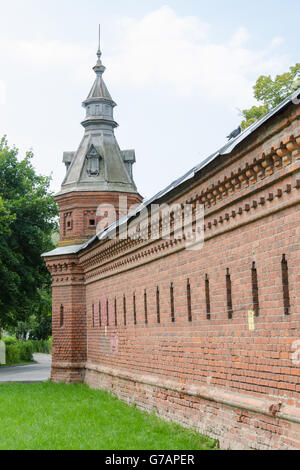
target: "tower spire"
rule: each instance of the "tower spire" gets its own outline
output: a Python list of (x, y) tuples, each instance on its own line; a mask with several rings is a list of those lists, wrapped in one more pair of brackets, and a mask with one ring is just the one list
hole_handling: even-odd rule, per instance
[(96, 64), (93, 69), (94, 70), (96, 74), (101, 76), (105, 71), (106, 69), (101, 60), (102, 55), (101, 48), (101, 27), (99, 23), (99, 31), (98, 44), (97, 57), (98, 59)]
[(102, 54), (101, 49), (101, 26), (99, 23), (99, 38), (98, 45), (97, 56), (98, 58), (97, 65), (102, 65), (101, 58)]
[(92, 88), (87, 98), (83, 103), (86, 114), (82, 124), (85, 130), (83, 138), (76, 152), (64, 152), (63, 160), (67, 168), (67, 172), (60, 193), (56, 196), (59, 206), (62, 224), (61, 229), (61, 244), (64, 245), (81, 243), (95, 234), (98, 221), (97, 210), (99, 204), (109, 204), (114, 206), (119, 215), (118, 198), (125, 195), (128, 199), (128, 207), (142, 201), (133, 179), (132, 167), (135, 162), (135, 150), (121, 150), (114, 134), (114, 130), (118, 125), (114, 118), (114, 109), (116, 105), (111, 96), (103, 79), (105, 68), (101, 60), (101, 32), (99, 24), (99, 38), (97, 54), (97, 62), (93, 69), (96, 75)]

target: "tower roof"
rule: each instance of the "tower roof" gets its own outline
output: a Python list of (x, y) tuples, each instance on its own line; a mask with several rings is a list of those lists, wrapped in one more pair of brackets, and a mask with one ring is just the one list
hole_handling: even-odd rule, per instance
[(62, 185), (60, 194), (76, 191), (104, 191), (138, 193), (132, 177), (132, 166), (135, 162), (135, 154), (133, 150), (127, 151), (121, 151), (113, 131), (119, 125), (115, 122), (113, 113), (116, 104), (112, 99), (103, 79), (103, 74), (106, 69), (101, 60), (100, 35), (99, 27), (99, 44), (97, 52), (97, 62), (93, 69), (96, 74), (96, 78), (88, 97), (82, 104), (86, 111), (86, 116), (82, 124), (85, 129), (84, 136), (76, 152), (65, 152), (64, 158), (67, 168), (67, 173)]
[(98, 59), (96, 65), (92, 68), (96, 74), (96, 78), (94, 83), (88, 96), (86, 101), (91, 100), (98, 98), (106, 100), (113, 102), (111, 96), (103, 79), (103, 73), (105, 72), (106, 68), (102, 63), (101, 59), (102, 55), (100, 41), (100, 24), (99, 26), (99, 41), (97, 53), (97, 57)]
[(97, 76), (89, 94), (87, 98), (87, 100), (92, 100), (95, 98), (101, 98), (109, 101), (113, 101), (105, 83), (102, 77), (102, 74), (97, 74)]

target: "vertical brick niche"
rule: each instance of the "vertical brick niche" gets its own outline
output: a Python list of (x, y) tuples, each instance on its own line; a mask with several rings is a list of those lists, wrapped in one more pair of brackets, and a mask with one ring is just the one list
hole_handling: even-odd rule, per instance
[(134, 193), (104, 192), (74, 192), (61, 195), (55, 197), (59, 207), (60, 217), (60, 246), (64, 246), (83, 243), (95, 235), (100, 218), (97, 215), (97, 210), (100, 204), (108, 204), (115, 207), (117, 219), (127, 214), (120, 214), (119, 207), (119, 198), (127, 196), (127, 213), (132, 205), (140, 204), (142, 201), (141, 195)]
[(52, 275), (52, 321), (53, 339), (52, 362), (51, 380), (55, 382), (60, 382), (71, 383), (82, 382), (84, 378), (84, 367), (86, 359), (86, 317), (84, 273), (75, 256), (46, 258), (46, 263), (48, 268)]

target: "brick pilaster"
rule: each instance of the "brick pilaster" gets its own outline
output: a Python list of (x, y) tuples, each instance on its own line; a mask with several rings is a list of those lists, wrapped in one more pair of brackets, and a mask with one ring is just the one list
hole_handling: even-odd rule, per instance
[(46, 258), (47, 266), (52, 275), (52, 294), (53, 304), (52, 308), (53, 338), (52, 367), (51, 380), (55, 382), (62, 382), (71, 383), (82, 382), (84, 378), (84, 370), (86, 358), (86, 318), (85, 295), (85, 277), (81, 266), (79, 265), (77, 257), (70, 255), (52, 258)]

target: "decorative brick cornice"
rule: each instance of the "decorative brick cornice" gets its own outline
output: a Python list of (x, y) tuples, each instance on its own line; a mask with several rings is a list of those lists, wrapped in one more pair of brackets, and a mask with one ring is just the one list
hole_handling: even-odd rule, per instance
[(184, 238), (180, 240), (163, 240), (150, 247), (145, 249), (141, 249), (134, 254), (128, 256), (124, 256), (110, 263), (106, 263), (98, 269), (90, 270), (86, 275), (86, 283), (93, 281), (100, 277), (106, 277), (106, 275), (111, 275), (112, 272), (116, 274), (126, 270), (131, 269), (133, 265), (145, 264), (147, 260), (152, 261), (168, 254), (169, 255), (177, 251), (184, 249)]
[(65, 256), (63, 257), (47, 258), (45, 259), (47, 267), (52, 277), (52, 282), (54, 286), (59, 283), (70, 284), (75, 284), (79, 283), (82, 284), (85, 280), (83, 268), (80, 264), (77, 257), (66, 258)]
[(229, 176), (225, 176), (223, 180), (219, 180), (218, 182), (211, 185), (205, 190), (195, 196), (190, 198), (187, 203), (201, 202), (207, 209), (219, 203), (228, 197), (240, 191), (244, 188), (248, 188), (252, 185), (254, 185), (260, 180), (262, 180), (272, 175), (279, 169), (292, 163), (293, 160), (300, 160), (300, 137), (292, 135), (278, 142), (277, 146), (272, 146), (267, 153), (263, 152), (258, 158), (254, 158), (252, 163), (246, 163), (244, 167), (240, 167)]
[[(220, 213), (214, 218), (207, 217), (204, 227), (205, 239), (207, 240), (220, 232), (222, 233), (227, 229), (233, 229), (243, 224), (251, 222), (257, 218), (265, 217), (270, 214), (289, 206), (300, 202), (299, 199), (300, 194), (298, 190), (300, 189), (300, 175), (298, 179), (293, 178), (293, 184), (289, 183), (288, 184), (282, 183), (282, 187), (276, 189), (275, 191), (271, 190), (270, 192), (260, 193), (258, 197), (254, 197), (246, 202), (238, 203), (226, 212), (226, 209)], [(300, 172), (300, 166), (297, 171)]]
[[(288, 174), (298, 173), (300, 166), (300, 136), (289, 135), (278, 142), (267, 151), (265, 150), (259, 157), (255, 157), (251, 163), (247, 162), (244, 167), (240, 166), (237, 170), (216, 183), (180, 202), (183, 211), (184, 204), (191, 204), (194, 212), (197, 204), (203, 204), (205, 208), (205, 238), (213, 230), (224, 225), (233, 222), (233, 226), (237, 226), (236, 219), (244, 214), (250, 215), (261, 208), (265, 209), (265, 204), (274, 203), (281, 199), (283, 195), (288, 194), (294, 189), (299, 189), (299, 180), (295, 181), (293, 189), (291, 184), (284, 185), (274, 193), (270, 192), (243, 204), (242, 200), (248, 199), (251, 194), (262, 190), (281, 178), (286, 178)], [(163, 251), (179, 249), (184, 240), (163, 240), (153, 245), (153, 241), (141, 239), (109, 240), (97, 247), (93, 246), (90, 250), (80, 255), (81, 262), (87, 272), (102, 264), (101, 273), (103, 274), (131, 263)], [(239, 207), (234, 207), (215, 218), (210, 217), (216, 212), (220, 212), (226, 206), (232, 206), (240, 199)], [(166, 221), (160, 220), (159, 225), (153, 229), (161, 231)], [(151, 243), (153, 246), (141, 252), (142, 248)], [(111, 265), (106, 265), (113, 257), (115, 262)], [(87, 280), (94, 276), (87, 273)], [(144, 233), (149, 233), (149, 227)], [(126, 259), (117, 259), (126, 256)], [(101, 271), (97, 270), (98, 276)]]
[[(297, 180), (296, 184), (292, 189), (292, 185), (288, 184), (282, 189), (278, 189), (275, 195), (271, 193), (266, 194), (265, 197), (260, 197), (259, 202), (253, 199), (252, 204), (246, 204), (237, 208), (206, 223), (204, 228), (206, 241), (223, 233), (230, 231), (266, 216), (270, 215), (275, 212), (300, 203), (300, 194), (298, 190), (300, 189), (300, 180)], [(123, 256), (106, 263), (96, 269), (87, 266), (86, 283), (93, 282), (99, 279), (115, 275), (141, 265), (145, 264), (174, 253), (185, 249), (185, 238), (178, 240), (174, 239), (155, 242), (144, 241), (144, 245), (152, 243), (150, 247), (141, 247), (132, 254), (123, 253)], [(282, 198), (283, 202), (279, 207), (275, 204), (277, 200)]]

